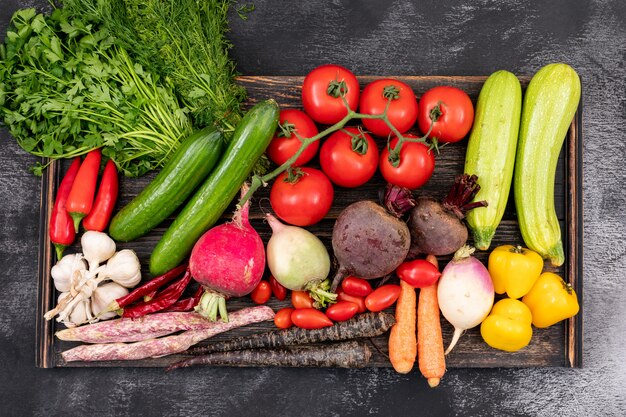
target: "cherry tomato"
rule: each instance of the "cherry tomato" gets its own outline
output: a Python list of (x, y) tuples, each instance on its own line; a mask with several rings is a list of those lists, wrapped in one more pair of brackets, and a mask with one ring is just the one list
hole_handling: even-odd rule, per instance
[(308, 226), (319, 222), (328, 212), (333, 202), (334, 192), (332, 184), (323, 172), (314, 168), (304, 167), (295, 169), (302, 174), (296, 174), (297, 178), (293, 183), (288, 181), (288, 173), (284, 172), (275, 179), (270, 192), (270, 203), (274, 211), (279, 218), (288, 223), (299, 226)]
[(283, 308), (276, 312), (274, 319), (274, 322), (277, 328), (286, 329), (292, 327), (293, 323), (291, 319), (291, 313), (296, 310), (292, 308)]
[(365, 304), (368, 310), (375, 312), (381, 311), (389, 307), (394, 304), (400, 295), (401, 289), (399, 285), (387, 284), (378, 288), (365, 298)]
[(281, 284), (271, 275), (270, 274), (269, 281), (270, 286), (272, 292), (277, 299), (283, 301), (286, 297), (287, 293), (287, 289)]
[(340, 301), (327, 308), (326, 314), (331, 320), (336, 321), (343, 321), (347, 320), (351, 318), (357, 313), (359, 309), (358, 305), (351, 302), (345, 301)]
[(320, 151), (320, 164), (323, 171), (332, 182), (340, 186), (350, 188), (357, 187), (367, 182), (375, 173), (378, 165), (379, 153), (376, 143), (371, 136), (355, 127), (348, 127), (334, 133), (324, 141)]
[(308, 329), (315, 329), (332, 326), (333, 322), (323, 312), (313, 308), (303, 308), (294, 310), (291, 315), (291, 319), (294, 325), (301, 328)]
[(356, 304), (358, 307), (358, 313), (364, 313), (367, 309), (365, 303), (365, 298), (357, 296), (350, 295), (345, 292), (341, 286), (337, 290), (337, 301), (347, 301)]
[(315, 121), (322, 124), (335, 124), (347, 115), (347, 109), (341, 97), (343, 94), (349, 106), (353, 111), (356, 110), (359, 102), (359, 83), (355, 76), (350, 70), (338, 65), (326, 64), (318, 67), (313, 70), (305, 77), (302, 87), (302, 100), (305, 112)]
[(439, 86), (426, 91), (422, 96), (419, 103), (418, 120), (417, 118), (419, 128), (424, 134), (429, 130), (431, 123), (430, 115), (432, 110), (439, 105), (440, 115), (436, 122), (434, 122), (432, 131), (429, 137), (436, 137), (439, 142), (457, 142), (464, 138), (470, 130), (474, 119), (474, 108), (470, 98), (465, 92), (455, 87), (447, 86)]
[[(294, 155), (301, 145), (301, 141), (296, 135), (303, 139), (312, 137), (318, 134), (318, 129), (313, 121), (307, 114), (300, 110), (294, 109), (280, 110), (279, 127), (276, 132), (266, 151), (269, 158), (278, 165), (281, 165)], [(313, 158), (319, 148), (319, 141), (315, 141), (308, 146), (296, 160), (293, 166), (300, 166), (305, 164)]]
[[(424, 185), (431, 177), (434, 171), (435, 165), (435, 161), (434, 152), (428, 148), (425, 144), (416, 142), (405, 142), (402, 145), (399, 155), (399, 163), (395, 167), (389, 159), (390, 152), (386, 146), (381, 153), (379, 165), (381, 173), (385, 180), (392, 184), (411, 189), (415, 189)], [(394, 138), (389, 145), (392, 150), (396, 146), (398, 139)], [(415, 135), (406, 135), (407, 138), (415, 138)]]
[(354, 296), (365, 297), (373, 291), (371, 286), (369, 282), (365, 279), (349, 276), (343, 280), (341, 284), (341, 287), (345, 293)]
[(264, 304), (270, 299), (271, 295), (271, 290), (270, 285), (266, 280), (261, 280), (259, 283), (251, 293), (251, 297), (254, 303), (259, 304)]
[[(401, 133), (403, 133), (410, 129), (416, 122), (418, 111), (418, 104), (415, 95), (410, 87), (406, 84), (398, 80), (390, 79), (381, 79), (372, 82), (366, 86), (361, 95), (360, 102), (360, 112), (366, 114), (382, 114), (387, 106), (391, 98), (387, 112), (387, 116), (392, 125)], [(386, 137), (392, 133), (391, 129), (383, 120), (377, 119), (363, 119), (362, 121), (365, 127), (374, 134), (379, 136)]]
[(415, 288), (422, 288), (427, 287), (437, 282), (438, 279), (441, 275), (437, 267), (425, 260), (421, 259), (414, 260), (405, 262), (398, 266), (396, 270), (398, 277), (410, 285)]
[(313, 300), (307, 291), (292, 291), (291, 300), (293, 306), (297, 309), (309, 308), (313, 308), (314, 302)]

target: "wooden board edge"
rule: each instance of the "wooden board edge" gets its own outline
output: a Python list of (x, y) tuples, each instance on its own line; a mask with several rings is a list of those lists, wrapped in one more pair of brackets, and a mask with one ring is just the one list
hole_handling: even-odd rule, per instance
[(570, 192), (568, 194), (567, 207), (568, 223), (568, 281), (572, 286), (578, 297), (580, 308), (579, 313), (567, 321), (566, 341), (567, 365), (573, 368), (583, 368), (583, 234), (584, 230), (583, 215), (583, 147), (582, 116), (582, 97), (571, 127), (568, 140), (568, 154), (567, 175)]
[(54, 297), (54, 288), (50, 282), (51, 263), (55, 255), (51, 244), (47, 227), (54, 204), (55, 189), (58, 182), (58, 169), (59, 163), (54, 160), (43, 172), (41, 182), (39, 245), (38, 256), (38, 272), (36, 322), (36, 355), (35, 362), (37, 368), (51, 368), (56, 366), (56, 362), (52, 347), (54, 339), (53, 330), (53, 323), (44, 319), (43, 315), (53, 307)]

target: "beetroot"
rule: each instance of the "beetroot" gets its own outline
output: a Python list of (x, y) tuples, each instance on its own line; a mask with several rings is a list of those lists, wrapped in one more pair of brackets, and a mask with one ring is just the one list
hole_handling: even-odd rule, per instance
[[(189, 267), (194, 279), (204, 287), (205, 292), (195, 310), (205, 317), (213, 321), (217, 318), (218, 311), (223, 321), (228, 321), (226, 309), (226, 298), (233, 296), (238, 297), (248, 294), (254, 289), (261, 280), (265, 267), (265, 254), (264, 245), (258, 233), (251, 226), (248, 219), (249, 209), (249, 200), (235, 212), (232, 221), (212, 228), (203, 235), (194, 245), (190, 258)], [(248, 187), (242, 187), (242, 197), (245, 193)]]
[(334, 291), (346, 276), (351, 275), (366, 279), (372, 279), (382, 277), (391, 273), (403, 262), (407, 255), (410, 244), (410, 234), (406, 224), (379, 205), (371, 201), (360, 201), (347, 206), (338, 217), (333, 229), (332, 244), (335, 256), (339, 264), (339, 268), (335, 275), (331, 289)]

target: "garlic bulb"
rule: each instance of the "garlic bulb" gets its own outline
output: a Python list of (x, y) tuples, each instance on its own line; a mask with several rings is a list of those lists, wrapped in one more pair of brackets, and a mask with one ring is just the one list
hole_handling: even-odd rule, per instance
[(129, 249), (123, 249), (112, 256), (107, 262), (104, 269), (99, 272), (99, 280), (109, 279), (124, 287), (128, 288), (136, 286), (141, 281), (141, 269), (140, 262), (135, 252)]
[(115, 312), (108, 312), (101, 315), (99, 314), (106, 309), (111, 302), (130, 293), (126, 288), (114, 282), (110, 282), (99, 286), (93, 292), (91, 298), (91, 308), (93, 315), (97, 317), (98, 320), (103, 320), (111, 318), (117, 315)]
[(77, 270), (85, 270), (86, 267), (81, 254), (68, 254), (59, 260), (51, 269), (51, 274), (56, 289), (61, 292), (69, 292), (71, 288), (74, 275)]
[(82, 252), (89, 265), (89, 271), (92, 272), (96, 270), (101, 263), (109, 259), (115, 254), (116, 248), (115, 242), (105, 233), (94, 231), (86, 231), (83, 235), (81, 239)]

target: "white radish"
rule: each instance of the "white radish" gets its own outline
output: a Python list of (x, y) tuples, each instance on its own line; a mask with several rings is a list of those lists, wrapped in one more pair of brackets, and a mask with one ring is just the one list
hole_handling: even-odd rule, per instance
[(492, 280), (486, 267), (477, 259), (471, 256), (475, 249), (468, 246), (464, 246), (455, 253), (454, 257), (445, 267), (440, 278), (438, 286), (438, 300), (440, 309), (443, 315), (455, 328), (452, 340), (445, 353), (447, 355), (455, 346), (463, 332), (480, 324), (488, 315), (493, 305), (494, 299), (494, 289)]

